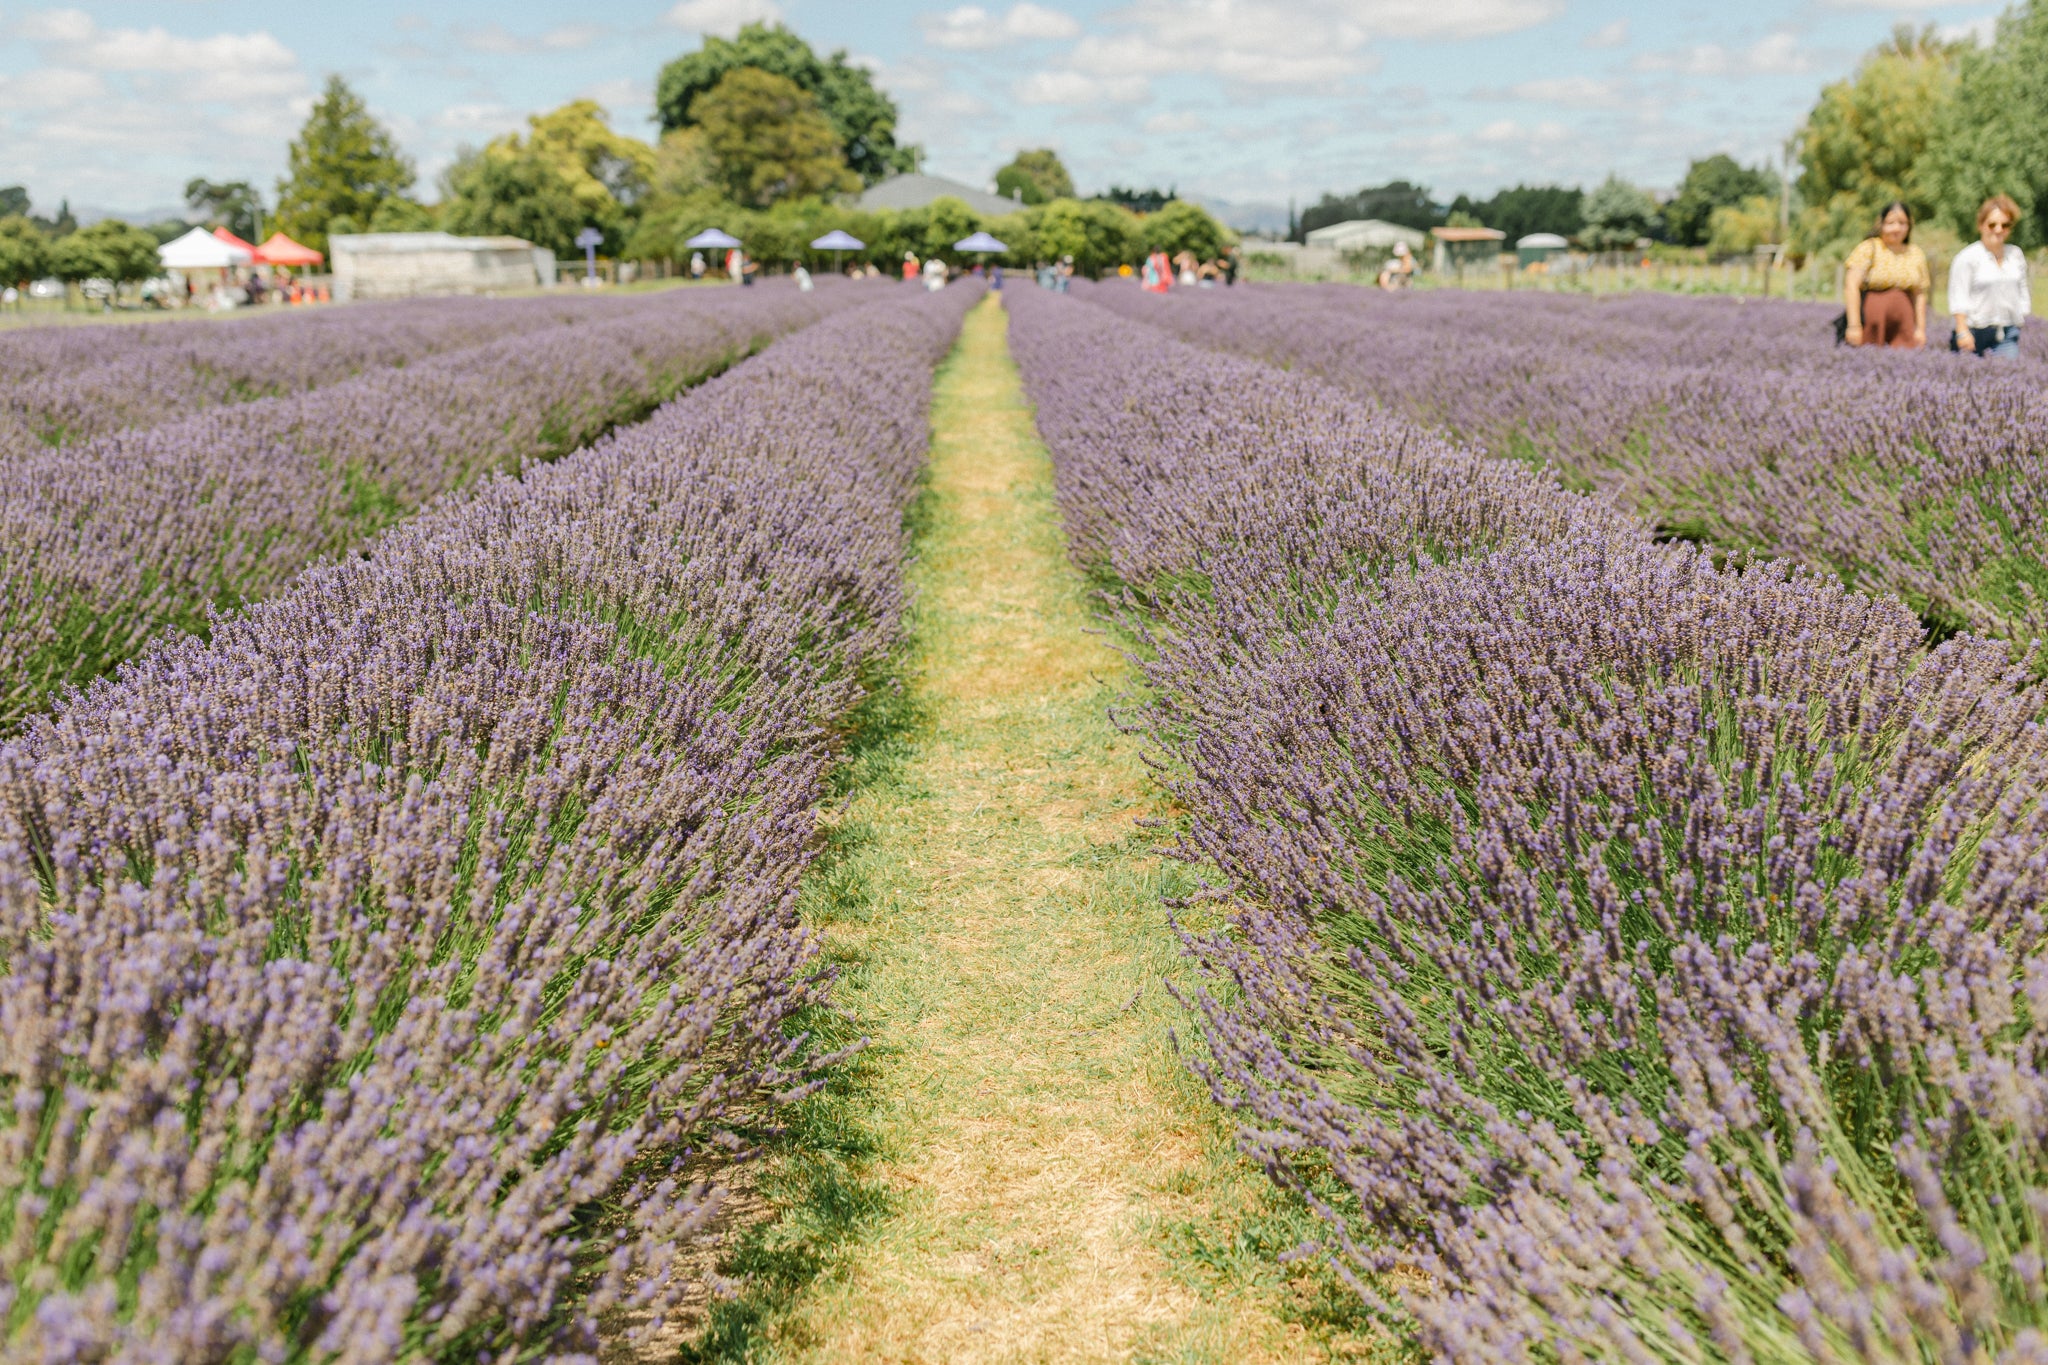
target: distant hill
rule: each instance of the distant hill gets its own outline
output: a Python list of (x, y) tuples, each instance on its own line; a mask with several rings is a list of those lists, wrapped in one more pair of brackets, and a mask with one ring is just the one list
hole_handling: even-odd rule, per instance
[(1282, 203), (1261, 201), (1234, 201), (1215, 197), (1189, 194), (1182, 196), (1199, 204), (1227, 226), (1240, 231), (1265, 232), (1285, 232), (1289, 225), (1288, 206)]

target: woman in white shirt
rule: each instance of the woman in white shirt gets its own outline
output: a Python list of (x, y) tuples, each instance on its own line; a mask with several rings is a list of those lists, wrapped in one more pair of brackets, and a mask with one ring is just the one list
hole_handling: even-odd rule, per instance
[(1999, 195), (1984, 201), (1976, 216), (1981, 239), (1960, 251), (1951, 265), (1948, 294), (1955, 325), (1954, 350), (2011, 359), (2018, 357), (2020, 328), (2032, 308), (2025, 252), (2008, 242), (2020, 212), (2011, 197)]

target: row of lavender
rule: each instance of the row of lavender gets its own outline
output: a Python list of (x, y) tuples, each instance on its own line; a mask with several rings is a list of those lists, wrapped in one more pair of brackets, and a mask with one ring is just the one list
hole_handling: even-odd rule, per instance
[(617, 422), (637, 420), (654, 405), (757, 345), (861, 299), (852, 287), (802, 294), (790, 287), (675, 295), (606, 321), (516, 335), (397, 368), (380, 369), (307, 394), (219, 408), (158, 426), (0, 461), (0, 726), (13, 726), (64, 688), (99, 676), (163, 629), (203, 629), (209, 611), (268, 596), (321, 556), (345, 552), (431, 498), (487, 473), (565, 454)]
[(826, 984), (792, 908), (838, 727), (900, 627), (902, 520), (923, 457), (930, 378), (972, 296), (967, 289), (881, 300), (818, 324), (591, 450), (441, 504), (212, 633), (157, 648), (0, 750), (0, 1354), (43, 1359), (509, 1358), (528, 1351), (588, 1348), (597, 1314), (631, 1304), (662, 1314), (688, 1287), (674, 1257), (720, 1196), (685, 1176), (718, 1151), (726, 1115), (807, 1090), (820, 1062), (789, 1026)]
[(1213, 1092), (1239, 1115), (1245, 1145), (1328, 1217), (1331, 1253), (1363, 1294), (1453, 1360), (2048, 1359), (2048, 919), (2048, 743), (2042, 698), (1999, 645), (1961, 635), (1930, 651), (1907, 609), (1789, 565), (1725, 568), (1516, 463), (1482, 461), (1319, 382), (1194, 348), (1077, 300), (1013, 297), (1015, 349), (1057, 465), (1060, 500), (1084, 562), (1123, 581), (1149, 690), (1133, 720), (1159, 749), (1188, 823), (1183, 854), (1219, 869), (1229, 931), (1186, 938), (1208, 981), (1196, 1004)]
[(1551, 463), (1572, 486), (1605, 489), (1669, 534), (1799, 559), (1867, 592), (1894, 591), (1936, 624), (2025, 641), (2048, 637), (2048, 371), (2034, 356), (2014, 366), (1949, 355), (1837, 348), (1821, 306), (1635, 296), (1620, 300), (1443, 292), (1392, 297), (1345, 287), (1184, 291), (1165, 300), (1107, 285), (1086, 296), (1190, 341), (1320, 376), (1495, 454)]
[(477, 299), (376, 303), (346, 308), (297, 311), (257, 319), (156, 325), (39, 327), (0, 335), (0, 459), (122, 430), (151, 426), (222, 404), (309, 391), (362, 373), (521, 334), (660, 311), (675, 302), (645, 295), (626, 298)]

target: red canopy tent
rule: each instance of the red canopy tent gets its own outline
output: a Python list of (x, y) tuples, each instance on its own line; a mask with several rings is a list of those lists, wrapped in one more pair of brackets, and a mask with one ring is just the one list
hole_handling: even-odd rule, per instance
[(242, 239), (225, 227), (217, 227), (211, 232), (214, 237), (223, 242), (251, 253), (252, 257), (256, 257), (258, 249), (254, 244)]
[(254, 260), (260, 263), (292, 267), (319, 265), (325, 260), (322, 253), (304, 246), (279, 231), (274, 233), (262, 245), (253, 248)]

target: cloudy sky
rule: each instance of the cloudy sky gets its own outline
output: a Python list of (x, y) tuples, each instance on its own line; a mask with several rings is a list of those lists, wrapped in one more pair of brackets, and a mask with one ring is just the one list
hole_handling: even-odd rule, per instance
[(1113, 183), (1170, 185), (1214, 200), (1279, 202), (1406, 175), (1449, 195), (1527, 181), (1594, 182), (1612, 170), (1658, 187), (1674, 183), (1689, 158), (1723, 149), (1751, 161), (1773, 155), (1823, 82), (1843, 74), (1899, 21), (1983, 32), (2000, 7), (1975, 0), (1667, 0), (1657, 6), (1588, 0), (1062, 0), (952, 5), (906, 0), (433, 0), (305, 0), (99, 0), (49, 7), (0, 0), (0, 183), (26, 183), (40, 209), (72, 203), (127, 212), (175, 204), (188, 176), (251, 179), (268, 190), (283, 167), (286, 145), (326, 72), (341, 71), (419, 164), (425, 189), (458, 149), (519, 125), (526, 114), (583, 95), (602, 100), (621, 129), (651, 135), (652, 84), (660, 63), (752, 18), (781, 18), (822, 48), (844, 47), (873, 69), (904, 110), (902, 136), (928, 148), (928, 169), (980, 184), (1019, 146), (1057, 147), (1085, 192)]

